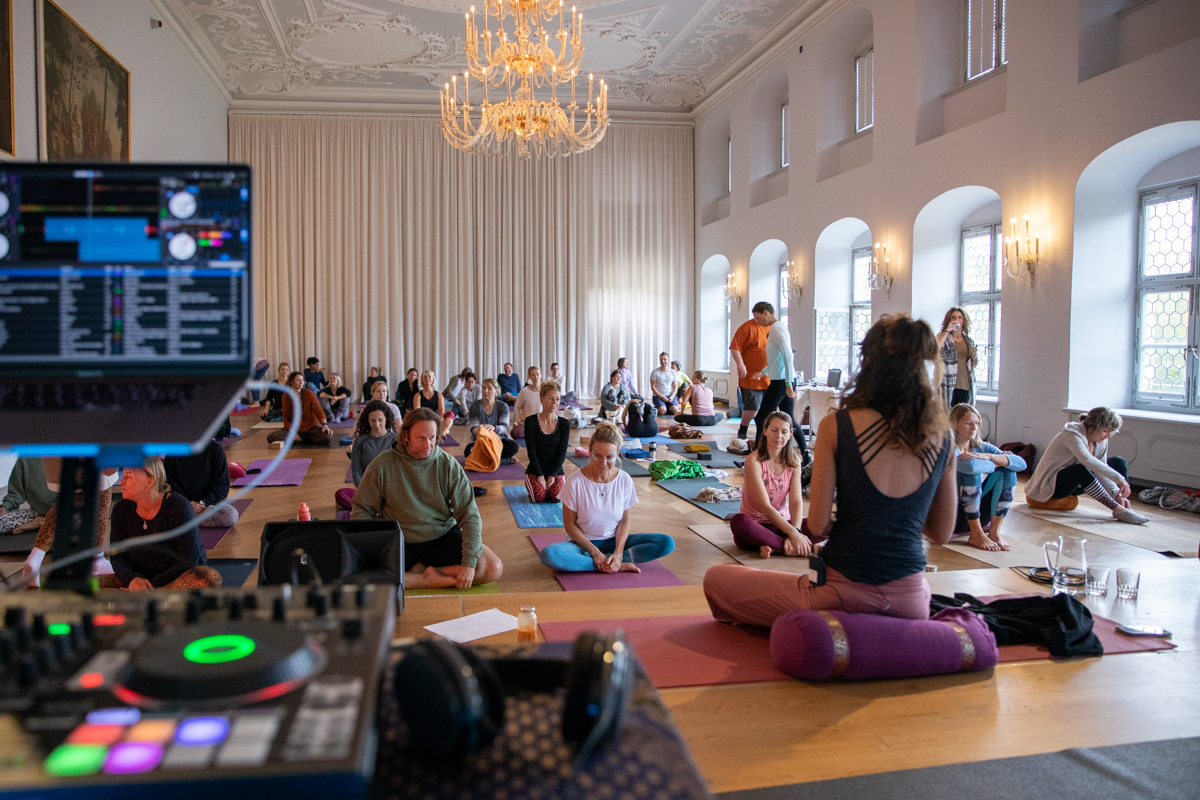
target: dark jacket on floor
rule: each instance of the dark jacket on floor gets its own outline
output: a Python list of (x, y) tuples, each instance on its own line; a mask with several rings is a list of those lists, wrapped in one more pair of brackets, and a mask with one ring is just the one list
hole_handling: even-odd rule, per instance
[(1104, 652), (1102, 643), (1093, 632), (1093, 618), (1088, 608), (1068, 595), (1018, 597), (996, 600), (986, 603), (966, 593), (958, 593), (952, 598), (934, 594), (931, 599), (931, 615), (946, 608), (962, 608), (982, 616), (995, 636), (998, 646), (1018, 644), (1044, 644), (1053, 656), (1066, 657), (1100, 655)]

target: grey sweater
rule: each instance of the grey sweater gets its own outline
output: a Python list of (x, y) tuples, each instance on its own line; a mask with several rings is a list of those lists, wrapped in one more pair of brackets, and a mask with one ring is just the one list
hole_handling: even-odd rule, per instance
[(367, 466), (381, 453), (389, 449), (396, 442), (396, 435), (394, 431), (388, 431), (384, 436), (376, 437), (369, 435), (362, 435), (355, 437), (352, 446), (351, 463), (353, 483), (357, 487), (360, 483)]
[(482, 400), (477, 401), (470, 406), (468, 423), (471, 436), (473, 441), (477, 437), (480, 426), (488, 423), (494, 427), (497, 434), (501, 439), (510, 438), (509, 432), (510, 412), (508, 405), (501, 400), (495, 399), (491, 414), (485, 413)]

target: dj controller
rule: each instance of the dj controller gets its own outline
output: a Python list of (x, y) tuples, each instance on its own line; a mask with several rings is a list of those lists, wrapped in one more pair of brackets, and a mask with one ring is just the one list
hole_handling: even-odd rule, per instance
[(376, 749), (375, 713), (395, 620), (395, 589), (389, 585), (364, 585), (329, 588), (279, 588), (140, 593), (112, 591), (86, 597), (63, 591), (0, 595), (0, 792), (14, 796), (112, 798), (157, 797), (202, 786), (216, 798), (280, 796), (284, 791), (326, 798), (362, 798), (370, 784)]

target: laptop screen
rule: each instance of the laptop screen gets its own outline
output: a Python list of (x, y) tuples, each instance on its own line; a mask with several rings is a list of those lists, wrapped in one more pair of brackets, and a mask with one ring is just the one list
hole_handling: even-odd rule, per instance
[(251, 236), (250, 169), (244, 165), (50, 164), (0, 163), (0, 371), (10, 374), (101, 376), (109, 375), (246, 373), (249, 367), (251, 326), (249, 303)]

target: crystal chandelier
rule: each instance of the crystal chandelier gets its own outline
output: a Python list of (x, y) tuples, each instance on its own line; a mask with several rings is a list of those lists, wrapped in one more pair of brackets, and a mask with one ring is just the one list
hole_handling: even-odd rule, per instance
[[(588, 150), (601, 141), (608, 127), (607, 86), (602, 79), (596, 92), (593, 75), (588, 74), (588, 99), (584, 108), (577, 103), (575, 85), (583, 52), (581, 37), (583, 15), (572, 6), (568, 26), (561, 0), (485, 0), (482, 32), (477, 25), (474, 5), (466, 16), (466, 52), (468, 64), (460, 97), (456, 75), (441, 91), (441, 114), (444, 137), (455, 147), (468, 152), (494, 154), (515, 152), (519, 157), (568, 155)], [(473, 106), (470, 95), (472, 78), (482, 84), (482, 103)], [(570, 83), (570, 102), (565, 107), (558, 102), (557, 85)], [(504, 100), (489, 101), (488, 87), (503, 87)], [(534, 90), (549, 86), (549, 99), (536, 99)], [(505, 28), (505, 20), (511, 16), (511, 31)], [(558, 20), (557, 33), (553, 33), (555, 16)], [(496, 33), (488, 26), (494, 20)]]

